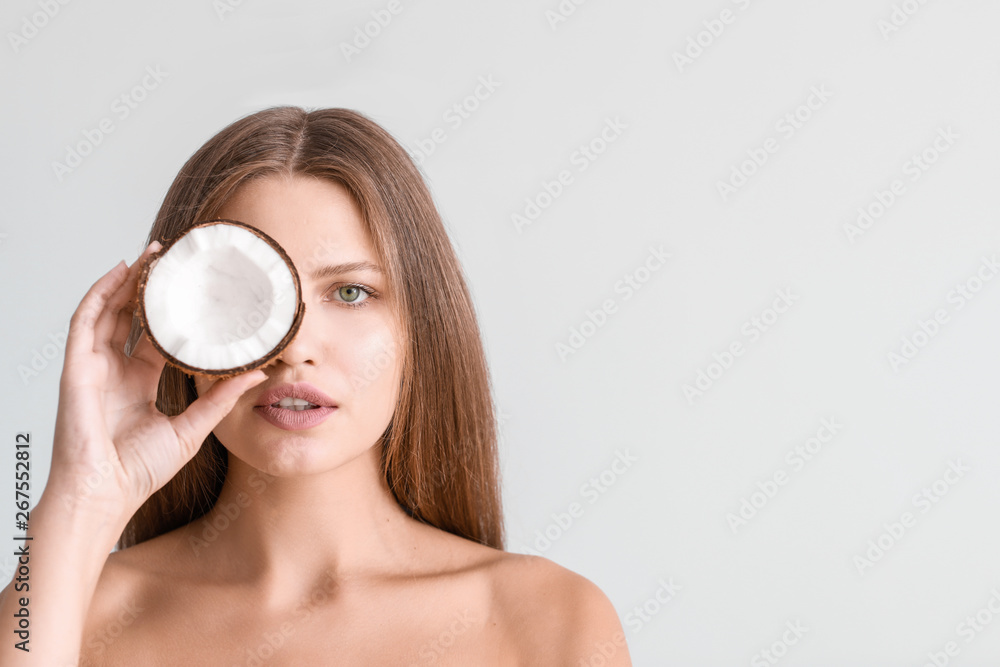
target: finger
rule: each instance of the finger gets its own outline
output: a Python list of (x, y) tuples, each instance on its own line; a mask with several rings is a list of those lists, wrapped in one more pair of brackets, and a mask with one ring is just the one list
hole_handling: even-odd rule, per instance
[(131, 362), (139, 367), (135, 373), (145, 401), (155, 401), (158, 394), (159, 382), (166, 364), (166, 359), (153, 347), (144, 330), (140, 330), (139, 337), (131, 355)]
[(267, 379), (267, 375), (261, 369), (214, 383), (210, 389), (196, 400), (180, 414), (170, 418), (185, 457), (190, 458), (212, 430), (232, 409), (243, 393)]
[(120, 313), (124, 305), (128, 302), (135, 289), (136, 262), (129, 267), (125, 280), (121, 282), (117, 289), (108, 298), (94, 326), (94, 350), (108, 345), (119, 318)]
[(114, 333), (118, 327), (123, 314), (123, 308), (127, 313), (130, 309), (126, 307), (132, 300), (136, 290), (137, 277), (144, 252), (130, 267), (126, 278), (108, 300), (95, 325), (95, 349), (110, 345)]
[(134, 360), (138, 360), (155, 369), (158, 374), (161, 371), (166, 361), (165, 357), (156, 350), (151, 341), (146, 330), (140, 326), (137, 317), (134, 321), (137, 328), (137, 338), (135, 343), (129, 356)]
[(135, 305), (135, 299), (139, 275), (144, 259), (159, 248), (159, 244), (154, 240), (130, 267), (127, 278), (109, 300), (95, 327), (95, 346), (111, 346), (116, 352), (121, 352), (130, 327)]
[(128, 275), (128, 268), (125, 262), (121, 261), (114, 267), (95, 282), (84, 296), (70, 320), (70, 326), (67, 338), (67, 357), (84, 352), (88, 353), (93, 350), (94, 342), (94, 327), (108, 300), (126, 279)]

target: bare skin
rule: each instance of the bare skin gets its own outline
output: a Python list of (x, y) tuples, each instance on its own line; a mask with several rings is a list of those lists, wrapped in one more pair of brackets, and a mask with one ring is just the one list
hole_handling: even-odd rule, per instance
[[(394, 291), (379, 271), (359, 270), (314, 279), (310, 274), (321, 265), (378, 260), (353, 199), (338, 184), (300, 176), (267, 178), (242, 187), (216, 216), (249, 222), (275, 238), (287, 250), (302, 274), (306, 313), (301, 330), (276, 365), (222, 382), (197, 378), (199, 400), (185, 412), (189, 419), (159, 420), (106, 377), (73, 378), (70, 355), (91, 347), (111, 359), (124, 343), (121, 310), (135, 290), (134, 271), (104, 277), (105, 298), (85, 298), (81, 310), (102, 313), (88, 329), (86, 317), (72, 325), (62, 391), (52, 472), (35, 529), (35, 545), (58, 545), (74, 576), (58, 578), (54, 555), (41, 556), (42, 573), (51, 583), (42, 602), (42, 619), (69, 630), (43, 635), (54, 646), (46, 663), (32, 646), (32, 661), (0, 646), (1, 663), (108, 665), (431, 665), (532, 665), (631, 665), (618, 616), (607, 597), (590, 581), (543, 558), (508, 553), (470, 541), (412, 519), (400, 508), (379, 472), (376, 442), (394, 412), (403, 360), (397, 354), (373, 376), (364, 372), (378, 355), (398, 349), (399, 328), (391, 308)], [(109, 556), (107, 551), (134, 510), (187, 461), (210, 430), (229, 450), (229, 470), (218, 502), (210, 514), (171, 532)], [(274, 385), (307, 381), (336, 400), (339, 408), (321, 424), (302, 431), (286, 431), (263, 420), (254, 410), (259, 395)], [(130, 390), (148, 398), (163, 363), (146, 342), (137, 349)], [(114, 460), (113, 479), (80, 497), (80, 482), (99, 460)], [(105, 387), (104, 423), (98, 425), (86, 409), (71, 410), (74, 395), (93, 400), (92, 386)], [(348, 284), (360, 284), (375, 290), (362, 308), (347, 304), (367, 299)], [(14, 611), (12, 594), (0, 601), (1, 614)], [(59, 422), (74, 433), (60, 439)], [(134, 426), (120, 415), (140, 415)], [(114, 404), (132, 400), (131, 412)], [(85, 527), (59, 538), (72, 525)]]
[[(396, 567), (373, 567), (338, 576), (328, 575), (276, 601), (261, 592), (260, 584), (235, 577), (220, 559), (208, 567), (190, 552), (188, 527), (110, 557), (89, 615), (81, 665), (179, 664), (249, 665), (255, 655), (268, 665), (572, 665), (600, 652), (597, 637), (604, 631), (609, 642), (620, 630), (613, 609), (605, 610), (606, 598), (592, 583), (545, 559), (507, 553), (480, 546), (425, 525), (395, 530), (413, 540), (410, 554), (400, 553)], [(607, 664), (627, 664), (625, 649), (619, 647), (621, 661)]]

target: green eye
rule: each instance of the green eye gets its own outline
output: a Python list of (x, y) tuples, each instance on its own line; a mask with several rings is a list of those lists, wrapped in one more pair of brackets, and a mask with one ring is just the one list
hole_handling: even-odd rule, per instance
[(335, 301), (339, 301), (350, 307), (363, 307), (371, 297), (376, 296), (373, 289), (360, 284), (346, 284), (334, 288), (332, 292), (335, 296)]
[(350, 286), (346, 286), (339, 288), (338, 292), (345, 302), (354, 302), (360, 299), (363, 300), (360, 296), (364, 293), (357, 287), (352, 285)]

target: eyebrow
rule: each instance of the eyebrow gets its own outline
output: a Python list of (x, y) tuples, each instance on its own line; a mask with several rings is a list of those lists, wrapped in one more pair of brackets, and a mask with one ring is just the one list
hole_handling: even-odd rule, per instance
[(383, 274), (383, 270), (376, 264), (366, 261), (356, 261), (329, 265), (325, 265), (320, 267), (310, 274), (313, 279), (318, 280), (356, 271), (368, 271)]

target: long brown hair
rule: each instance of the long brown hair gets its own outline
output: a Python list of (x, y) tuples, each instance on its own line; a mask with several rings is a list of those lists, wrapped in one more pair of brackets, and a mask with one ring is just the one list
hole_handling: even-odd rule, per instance
[[(328, 179), (343, 185), (359, 204), (367, 232), (397, 294), (404, 364), (398, 402), (392, 419), (376, 445), (381, 448), (381, 468), (395, 500), (414, 518), (461, 536), (502, 550), (504, 541), (495, 417), (489, 375), (474, 307), (458, 260), (424, 180), (404, 149), (381, 127), (358, 112), (345, 109), (319, 109), (308, 112), (298, 107), (282, 106), (263, 110), (233, 122), (196, 151), (182, 168), (165, 197), (146, 243), (168, 241), (196, 222), (212, 218), (237, 188), (252, 179), (275, 174), (302, 174)], [(217, 500), (228, 469), (228, 453), (214, 434), (209, 434), (196, 455), (131, 517), (116, 546), (122, 549), (178, 528), (206, 514)], [(167, 415), (179, 414), (198, 397), (192, 377), (167, 364), (159, 381), (157, 408)], [(130, 344), (142, 333), (134, 321)]]

